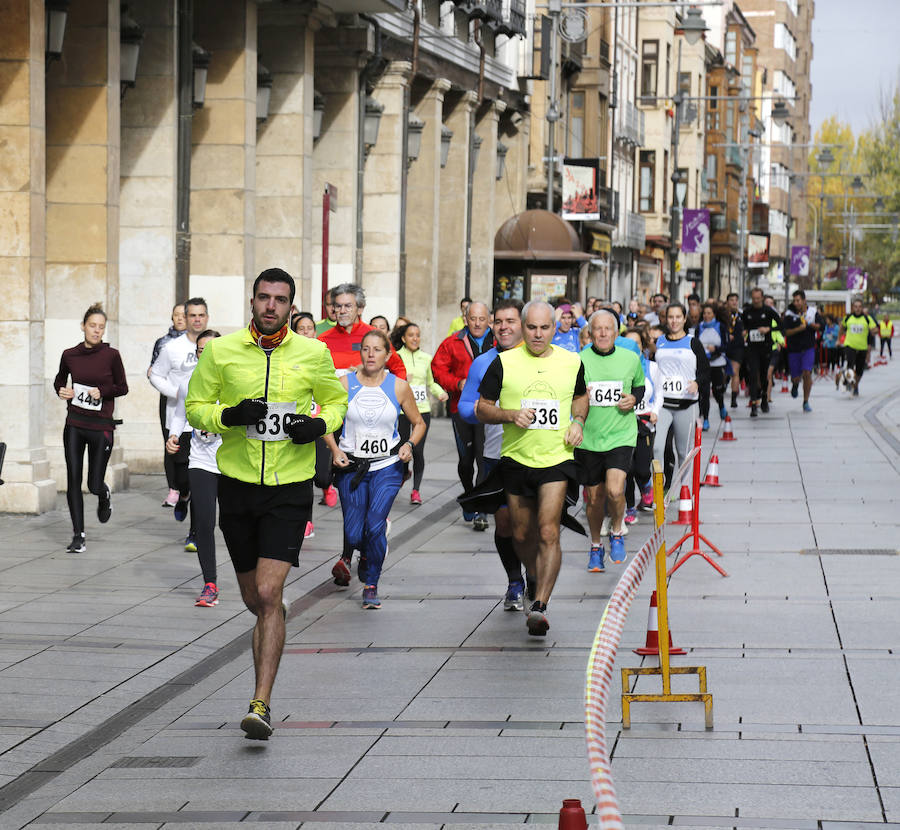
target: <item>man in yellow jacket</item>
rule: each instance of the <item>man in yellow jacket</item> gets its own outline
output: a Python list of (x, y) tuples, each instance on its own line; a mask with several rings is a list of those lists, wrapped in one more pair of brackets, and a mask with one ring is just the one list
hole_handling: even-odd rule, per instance
[[(218, 453), (220, 524), (246, 607), (258, 617), (252, 638), (256, 680), (255, 693), (241, 726), (249, 738), (265, 740), (272, 734), (269, 701), (284, 643), (286, 621), (281, 602), (284, 583), (291, 566), (297, 566), (305, 527), (311, 515), (316, 438), (339, 428), (347, 409), (347, 394), (336, 376), (330, 353), (322, 342), (293, 334), (287, 323), (296, 288), (291, 276), (279, 268), (265, 270), (255, 280), (250, 305), (252, 318), (249, 327), (207, 343), (191, 379), (185, 404), (188, 421), (196, 429), (223, 435)], [(309, 417), (313, 399), (322, 409), (317, 417)]]

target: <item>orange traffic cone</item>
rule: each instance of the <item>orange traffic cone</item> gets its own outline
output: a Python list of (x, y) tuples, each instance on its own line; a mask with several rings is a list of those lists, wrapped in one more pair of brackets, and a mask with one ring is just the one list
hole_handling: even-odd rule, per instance
[(785, 375), (782, 379), (781, 393), (789, 393), (789, 388), (787, 378)]
[(719, 464), (718, 456), (714, 454), (710, 458), (705, 478), (701, 485), (719, 487), (720, 485), (718, 472)]
[(679, 496), (679, 512), (678, 519), (670, 523), (676, 525), (690, 525), (692, 521), (692, 502), (690, 490), (687, 485), (682, 485)]
[(585, 811), (581, 803), (580, 799), (564, 799), (559, 815), (558, 830), (587, 830), (588, 826), (587, 824)]
[[(644, 656), (659, 654), (658, 608), (657, 603), (657, 592), (654, 590), (651, 596), (648, 617), (648, 624), (645, 643), (645, 647), (634, 649), (634, 653)], [(670, 629), (669, 634), (669, 653), (675, 655), (683, 655), (687, 653), (683, 648), (674, 648)]]
[(735, 441), (737, 440), (734, 435), (732, 429), (732, 421), (730, 415), (727, 414), (724, 422), (723, 433), (720, 440), (725, 441)]

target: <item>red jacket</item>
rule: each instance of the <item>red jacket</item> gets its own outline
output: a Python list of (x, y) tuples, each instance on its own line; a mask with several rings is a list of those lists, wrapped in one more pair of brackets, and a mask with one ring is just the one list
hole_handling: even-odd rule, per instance
[[(431, 362), (432, 373), (437, 383), (449, 394), (450, 413), (456, 413), (461, 392), (460, 382), (466, 379), (471, 365), (475, 357), (468, 334), (468, 330), (464, 328), (446, 338), (438, 347)], [(484, 342), (482, 352), (487, 351), (495, 345), (493, 334), (489, 329)]]
[[(325, 343), (331, 354), (336, 370), (348, 369), (361, 364), (360, 347), (363, 336), (369, 331), (373, 330), (372, 326), (359, 319), (348, 334), (342, 326), (337, 325), (320, 334), (318, 339)], [(392, 349), (387, 362), (387, 369), (397, 377), (405, 380), (407, 375), (405, 366), (397, 353)]]

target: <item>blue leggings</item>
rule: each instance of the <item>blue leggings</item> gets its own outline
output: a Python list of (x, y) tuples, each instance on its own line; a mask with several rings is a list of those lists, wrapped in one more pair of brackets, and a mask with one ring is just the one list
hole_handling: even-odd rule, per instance
[(360, 550), (362, 556), (366, 557), (367, 569), (365, 584), (377, 586), (387, 549), (386, 532), (386, 521), (395, 498), (402, 484), (404, 465), (396, 462), (387, 467), (366, 473), (356, 490), (351, 490), (351, 483), (355, 473), (336, 471), (336, 484), (340, 497), (344, 520), (344, 528), (347, 541), (353, 548)]

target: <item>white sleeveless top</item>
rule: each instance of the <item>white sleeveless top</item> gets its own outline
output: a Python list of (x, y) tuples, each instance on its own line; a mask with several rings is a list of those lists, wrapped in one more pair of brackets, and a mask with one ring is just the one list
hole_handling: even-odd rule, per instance
[(370, 460), (370, 471), (382, 469), (399, 461), (398, 455), (390, 453), (399, 445), (398, 416), (401, 409), (395, 393), (395, 376), (388, 371), (378, 387), (363, 386), (354, 373), (347, 375), (348, 385), (348, 406), (339, 442), (339, 449), (357, 458)]

